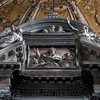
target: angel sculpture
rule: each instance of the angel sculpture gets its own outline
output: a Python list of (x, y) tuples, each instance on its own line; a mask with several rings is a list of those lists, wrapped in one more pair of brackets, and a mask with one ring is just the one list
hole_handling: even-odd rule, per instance
[(10, 45), (13, 43), (14, 43), (18, 41), (22, 41), (23, 40), (22, 33), (22, 29), (15, 27), (12, 25), (11, 29), (11, 33), (10, 31), (7, 35), (0, 37), (1, 42), (0, 40), (0, 47), (1, 49)]

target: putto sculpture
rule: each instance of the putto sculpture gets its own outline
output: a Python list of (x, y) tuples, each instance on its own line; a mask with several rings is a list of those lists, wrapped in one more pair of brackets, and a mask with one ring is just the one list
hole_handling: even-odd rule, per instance
[(49, 26), (51, 27), (47, 27), (44, 29), (43, 30), (44, 33), (65, 33), (64, 29), (60, 26)]

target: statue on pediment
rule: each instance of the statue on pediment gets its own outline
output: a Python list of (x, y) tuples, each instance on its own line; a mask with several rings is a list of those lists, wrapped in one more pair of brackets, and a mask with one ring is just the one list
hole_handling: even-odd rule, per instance
[(11, 30), (12, 31), (7, 34), (1, 37), (0, 38), (0, 47), (1, 49), (10, 45), (13, 43), (17, 42), (18, 41), (22, 41), (23, 40), (22, 33), (22, 29), (21, 29), (17, 27), (14, 27), (12, 24)]

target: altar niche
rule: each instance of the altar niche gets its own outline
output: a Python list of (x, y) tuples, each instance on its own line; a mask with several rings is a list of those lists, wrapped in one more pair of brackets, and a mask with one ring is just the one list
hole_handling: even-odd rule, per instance
[(55, 69), (59, 69), (68, 68), (68, 69), (72, 68), (76, 68), (75, 61), (75, 54), (76, 56), (75, 52), (75, 48), (61, 47), (63, 48), (53, 47), (32, 47), (28, 46), (27, 51), (28, 60), (27, 61), (27, 69), (53, 69), (51, 68)]

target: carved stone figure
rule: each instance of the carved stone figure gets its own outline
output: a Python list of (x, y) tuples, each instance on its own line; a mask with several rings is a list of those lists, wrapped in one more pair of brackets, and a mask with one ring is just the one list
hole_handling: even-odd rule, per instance
[(72, 59), (73, 61), (73, 57), (71, 53), (72, 52), (67, 52), (67, 53), (63, 55), (63, 60), (66, 60), (67, 62), (71, 62)]
[(70, 66), (68, 65), (72, 62), (73, 58), (73, 57), (70, 51), (68, 51), (65, 53), (63, 54), (65, 55), (61, 55), (57, 54), (57, 50), (55, 48), (51, 47), (49, 50), (43, 53), (40, 53), (38, 48), (34, 48), (35, 54), (33, 57), (30, 58), (32, 59), (30, 63), (31, 64), (33, 65), (30, 65), (34, 67), (32, 68), (45, 68), (43, 67), (50, 68), (56, 68), (65, 67), (66, 68)]
[(64, 29), (60, 26), (54, 26), (54, 25), (50, 27), (46, 27), (43, 31), (45, 33), (65, 33)]
[(50, 47), (50, 58), (58, 61), (62, 60), (62, 57), (56, 53), (56, 49), (52, 47), (51, 49)]
[(63, 28), (60, 26), (59, 26), (58, 30), (59, 28), (58, 33), (62, 32), (60, 33), (64, 33), (65, 32)]
[(15, 42), (20, 41), (22, 41), (23, 40), (21, 32), (22, 32), (22, 30), (13, 26), (12, 25), (11, 32), (6, 35), (7, 36), (2, 36), (1, 38), (2, 42), (0, 44), (0, 48), (3, 48), (10, 45)]
[(96, 34), (92, 32), (89, 32), (89, 30), (87, 26), (85, 26), (83, 27), (84, 31), (83, 36), (85, 36), (87, 40), (89, 40), (94, 43), (96, 38)]

